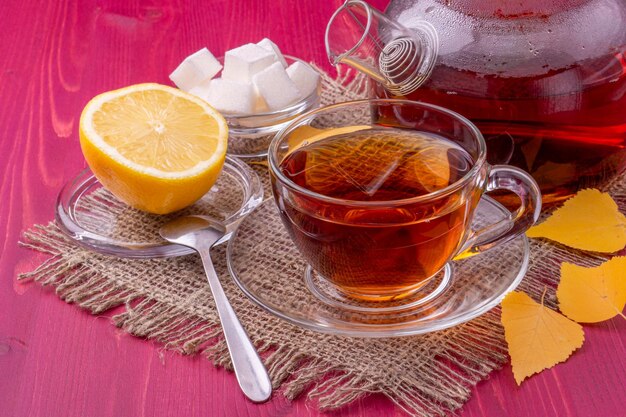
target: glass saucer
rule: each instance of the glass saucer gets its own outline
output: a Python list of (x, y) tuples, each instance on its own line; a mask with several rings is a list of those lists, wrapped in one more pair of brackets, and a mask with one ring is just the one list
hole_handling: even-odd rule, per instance
[(260, 204), (263, 198), (263, 187), (257, 175), (248, 165), (236, 158), (228, 156), (216, 184), (199, 201), (184, 209), (168, 215), (158, 215), (142, 212), (132, 208), (121, 202), (105, 190), (89, 169), (84, 170), (62, 188), (57, 199), (55, 216), (60, 229), (82, 246), (101, 253), (130, 258), (149, 258), (179, 256), (193, 253), (192, 249), (179, 245), (171, 244), (160, 237), (158, 231), (161, 226), (172, 219), (188, 214), (205, 215), (223, 222), (229, 232), (218, 243), (227, 241), (243, 218)]
[[(385, 337), (414, 335), (445, 329), (468, 321), (488, 311), (500, 303), (505, 294), (517, 287), (528, 267), (529, 247), (527, 239), (523, 235), (491, 249), (487, 253), (451, 262), (428, 283), (429, 287), (409, 297), (389, 302), (365, 302), (341, 297), (307, 265), (290, 239), (278, 216), (278, 211), (273, 201), (266, 201), (242, 221), (228, 245), (228, 266), (233, 279), (246, 295), (265, 310), (294, 324), (316, 331), (356, 337)], [(510, 219), (510, 213), (493, 199), (484, 196), (478, 205), (472, 227), (476, 228)]]

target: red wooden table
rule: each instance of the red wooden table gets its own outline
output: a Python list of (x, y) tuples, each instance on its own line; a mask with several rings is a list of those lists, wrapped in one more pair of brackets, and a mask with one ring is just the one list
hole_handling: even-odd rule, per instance
[[(290, 404), (279, 393), (265, 405), (252, 405), (242, 397), (233, 374), (215, 368), (205, 359), (185, 357), (162, 350), (161, 346), (121, 333), (106, 318), (95, 317), (61, 301), (48, 289), (15, 280), (18, 273), (34, 268), (45, 256), (17, 246), (21, 231), (36, 223), (46, 223), (52, 218), (54, 201), (61, 185), (84, 167), (77, 136), (78, 115), (89, 98), (103, 91), (135, 83), (150, 81), (169, 83), (167, 75), (184, 56), (206, 45), (216, 54), (249, 41), (255, 42), (266, 36), (277, 42), (284, 52), (318, 63), (330, 70), (325, 57), (323, 38), (325, 23), (342, 0), (322, 1), (216, 0), (143, 2), (122, 0), (46, 1), (3, 0), (0, 4), (0, 55), (2, 62), (0, 78), (0, 416), (90, 416), (318, 416), (315, 406), (302, 400)], [(520, 388), (515, 385), (509, 365), (478, 385), (460, 415), (466, 417), (489, 416), (626, 416), (626, 320), (616, 319), (605, 323), (585, 326), (586, 343), (570, 360), (525, 382)], [(383, 396), (371, 396), (330, 415), (337, 416), (375, 416), (404, 414)], [(371, 1), (382, 9), (386, 0)]]

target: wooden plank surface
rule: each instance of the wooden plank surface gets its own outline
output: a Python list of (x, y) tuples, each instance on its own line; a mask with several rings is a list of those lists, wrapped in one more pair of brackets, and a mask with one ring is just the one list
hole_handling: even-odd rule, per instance
[[(168, 83), (167, 74), (188, 54), (206, 45), (217, 54), (244, 43), (270, 36), (285, 52), (315, 62), (328, 69), (323, 43), (325, 22), (342, 1), (224, 0), (140, 2), (136, 1), (31, 1), (5, 0), (0, 5), (0, 56), (3, 62), (0, 77), (0, 416), (92, 416), (318, 416), (314, 403), (299, 400), (289, 404), (279, 393), (266, 405), (252, 405), (241, 396), (233, 375), (213, 366), (205, 359), (185, 357), (162, 350), (158, 345), (126, 335), (111, 324), (107, 317), (95, 317), (59, 300), (50, 290), (31, 283), (17, 283), (16, 274), (34, 268), (45, 256), (16, 246), (21, 231), (36, 223), (47, 223), (52, 217), (56, 195), (62, 185), (84, 167), (77, 139), (78, 116), (84, 104), (96, 93), (130, 84), (149, 81)], [(626, 417), (626, 321), (618, 318), (606, 323), (585, 326), (586, 344), (568, 362), (515, 387), (509, 366), (478, 385), (471, 399), (459, 414), (464, 417), (583, 416)], [(329, 416), (398, 416), (405, 415), (384, 397), (375, 394)], [(382, 9), (386, 0), (371, 1)]]

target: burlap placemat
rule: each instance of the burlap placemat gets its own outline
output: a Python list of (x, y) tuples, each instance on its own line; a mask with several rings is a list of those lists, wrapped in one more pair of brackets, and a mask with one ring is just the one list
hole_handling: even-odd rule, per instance
[[(348, 338), (316, 333), (288, 324), (266, 313), (246, 298), (230, 279), (226, 265), (225, 244), (214, 249), (213, 257), (217, 271), (233, 306), (263, 358), (275, 387), (290, 400), (304, 393), (322, 410), (335, 409), (371, 393), (382, 393), (408, 413), (417, 416), (444, 415), (459, 408), (468, 399), (475, 384), (508, 361), (500, 318), (500, 309), (496, 308), (471, 322), (443, 331), (419, 336), (383, 339)], [(19, 279), (33, 279), (43, 285), (53, 286), (60, 298), (97, 314), (120, 305), (125, 305), (125, 311), (113, 317), (114, 324), (134, 335), (159, 341), (167, 348), (186, 354), (202, 354), (219, 366), (230, 367), (228, 351), (222, 336), (217, 315), (199, 259), (196, 255), (165, 259), (138, 260), (114, 258), (91, 252), (77, 245), (63, 234), (53, 221), (46, 225), (37, 225), (24, 233), (23, 245), (51, 255), (35, 271), (21, 275)], [(546, 287), (545, 303), (555, 309), (555, 288), (561, 261), (567, 261), (583, 265), (596, 265), (604, 258), (571, 250), (555, 244), (535, 240), (531, 242), (531, 266), (519, 288), (539, 300)], [(359, 78), (347, 85), (324, 74), (322, 104), (360, 98)], [(129, 219), (127, 233), (139, 232), (154, 226), (150, 217), (138, 213)], [(622, 210), (626, 207), (626, 180), (622, 179), (609, 187)], [(264, 165), (254, 165), (256, 169), (267, 184), (267, 174)], [(101, 198), (94, 196), (93, 205), (104, 204)], [(484, 262), (493, 262), (487, 256)]]

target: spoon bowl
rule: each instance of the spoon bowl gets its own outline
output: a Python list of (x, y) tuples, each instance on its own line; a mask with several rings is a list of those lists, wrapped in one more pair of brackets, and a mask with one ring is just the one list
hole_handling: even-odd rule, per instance
[(212, 247), (227, 231), (223, 224), (206, 216), (195, 215), (178, 218), (167, 223), (160, 228), (159, 233), (165, 240), (195, 249), (200, 246), (205, 246)]

